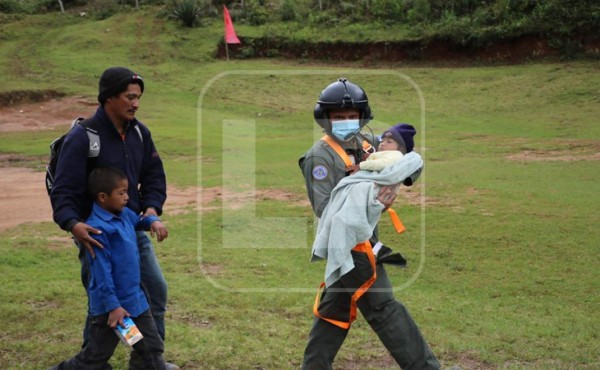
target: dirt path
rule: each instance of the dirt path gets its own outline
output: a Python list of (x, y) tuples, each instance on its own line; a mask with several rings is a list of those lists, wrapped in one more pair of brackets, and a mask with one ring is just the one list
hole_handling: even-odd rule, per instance
[[(0, 204), (3, 210), (0, 214), (0, 232), (7, 229), (26, 223), (52, 222), (52, 213), (49, 199), (44, 186), (45, 173), (21, 167), (0, 167)], [(197, 204), (198, 194), (202, 198), (203, 211), (208, 211), (216, 209), (209, 204), (216, 200), (225, 199), (228, 207), (237, 208), (256, 200), (269, 199), (288, 202), (309, 207), (308, 201), (297, 195), (276, 190), (235, 193), (224, 191), (219, 188), (198, 189), (194, 187), (184, 188), (168, 186), (168, 197), (163, 210), (165, 214), (172, 215), (187, 212), (199, 211), (201, 207)]]
[[(52, 222), (52, 212), (49, 199), (44, 187), (45, 173), (37, 172), (27, 168), (17, 167), (0, 167), (0, 203), (2, 207), (0, 214), (0, 232), (7, 229), (26, 223)], [(197, 191), (193, 189), (172, 188), (169, 192), (169, 198), (164, 207), (164, 213), (175, 214), (195, 209)]]
[(49, 200), (44, 187), (44, 174), (40, 172), (34, 172), (29, 169), (23, 168), (0, 168), (0, 203), (2, 206), (2, 212), (0, 212), (0, 231), (13, 227), (26, 222), (44, 222), (52, 220), (52, 215)]
[[(16, 155), (0, 155), (0, 204), (2, 208), (0, 215), (0, 231), (26, 223), (52, 222), (52, 214), (49, 200), (44, 185), (45, 173), (22, 167), (18, 167), (20, 162), (26, 162), (26, 158), (20, 158)], [(0, 133), (49, 129), (62, 127), (66, 131), (71, 121), (78, 116), (89, 116), (95, 111), (97, 102), (81, 97), (67, 97), (40, 102), (27, 103), (0, 107)], [(262, 199), (271, 199), (290, 202), (309, 206), (304, 197), (276, 190), (236, 193), (228, 192), (218, 188), (201, 189), (197, 188), (181, 188), (169, 185), (167, 202), (164, 207), (165, 214), (174, 214), (199, 210), (197, 199), (200, 193), (204, 211), (211, 210), (210, 202), (220, 199), (228, 199), (225, 203), (239, 208), (249, 202)]]
[(98, 102), (78, 96), (57, 99), (52, 99), (47, 101), (5, 106), (0, 105), (0, 133), (7, 132), (38, 130), (60, 127), (67, 129), (72, 120), (78, 116), (91, 116), (95, 111)]
[[(0, 215), (0, 231), (17, 226), (24, 223), (52, 222), (52, 214), (49, 200), (44, 185), (45, 173), (21, 167), (11, 167), (21, 162), (15, 155), (3, 155), (9, 159), (0, 161), (0, 204), (2, 208)], [(82, 97), (76, 96), (37, 102), (30, 102), (7, 106), (0, 106), (0, 133), (21, 131), (42, 130), (62, 127), (66, 132), (71, 121), (78, 116), (89, 116), (95, 111), (97, 102)], [(165, 211), (169, 210), (174, 212), (179, 211), (194, 204), (196, 199), (196, 192), (184, 189), (174, 189), (165, 207)]]

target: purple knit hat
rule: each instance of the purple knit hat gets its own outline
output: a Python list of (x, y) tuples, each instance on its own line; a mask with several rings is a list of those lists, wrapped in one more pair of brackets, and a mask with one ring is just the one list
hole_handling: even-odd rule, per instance
[(414, 142), (413, 138), (417, 131), (412, 125), (405, 123), (399, 123), (387, 129), (382, 135), (381, 138), (387, 137), (391, 137), (394, 141), (398, 142), (400, 146), (406, 147), (406, 154), (412, 151), (414, 147)]

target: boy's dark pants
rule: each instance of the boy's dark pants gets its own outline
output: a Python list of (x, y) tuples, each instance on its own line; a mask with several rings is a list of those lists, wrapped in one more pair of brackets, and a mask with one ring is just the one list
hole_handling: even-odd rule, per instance
[[(394, 298), (391, 283), (382, 264), (377, 263), (377, 280), (362, 297), (357, 301), (357, 305), (364, 317), (402, 369), (439, 369), (440, 365), (428, 346), (405, 306)], [(373, 273), (372, 268), (366, 254), (352, 251), (355, 268), (325, 290), (321, 299), (319, 310), (320, 315), (324, 317), (347, 322), (349, 318), (351, 296)], [(308, 345), (305, 350), (302, 368), (308, 370), (332, 369), (332, 364), (337, 353), (343, 343), (348, 331), (319, 318), (315, 318), (309, 337)]]
[[(52, 369), (63, 370), (99, 370), (112, 369), (108, 362), (120, 340), (114, 331), (107, 325), (108, 319), (108, 315), (91, 316), (91, 324), (89, 330), (89, 339), (86, 346), (74, 357), (61, 363)], [(154, 320), (148, 310), (133, 320), (144, 337), (142, 340), (135, 344), (131, 353), (129, 368), (131, 370), (148, 370), (153, 369), (160, 370), (164, 370), (166, 365), (162, 356), (164, 349), (162, 340), (158, 334)]]

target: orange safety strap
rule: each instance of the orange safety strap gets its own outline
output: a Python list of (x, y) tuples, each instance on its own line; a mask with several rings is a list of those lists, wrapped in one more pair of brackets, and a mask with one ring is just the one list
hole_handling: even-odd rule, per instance
[[(347, 170), (352, 165), (352, 161), (349, 156), (341, 146), (333, 139), (330, 136), (326, 135), (320, 138), (327, 143), (338, 155), (345, 163)], [(362, 144), (362, 148), (364, 152), (370, 153), (374, 149), (372, 145), (367, 141), (363, 140)]]
[(388, 213), (391, 219), (391, 221), (397, 233), (399, 234), (405, 231), (406, 231), (406, 229), (396, 212), (392, 208), (388, 208)]
[(340, 145), (333, 139), (330, 136), (326, 135), (320, 139), (326, 142), (338, 155), (344, 162), (348, 170), (351, 167), (353, 163), (350, 157)]
[(376, 280), (376, 266), (375, 257), (373, 253), (371, 244), (368, 240), (358, 244), (352, 249), (355, 251), (366, 254), (373, 270), (373, 275), (358, 288), (351, 297), (350, 312), (350, 317), (348, 322), (336, 320), (324, 317), (319, 314), (318, 309), (320, 302), (320, 298), (322, 289), (325, 285), (325, 283), (321, 283), (319, 287), (313, 308), (313, 313), (318, 317), (326, 321), (343, 329), (349, 329), (351, 324), (356, 318), (356, 303), (362, 296), (373, 284)]
[(371, 153), (371, 151), (374, 151), (374, 147), (367, 141), (365, 140), (364, 139), (362, 143), (363, 151), (367, 153)]

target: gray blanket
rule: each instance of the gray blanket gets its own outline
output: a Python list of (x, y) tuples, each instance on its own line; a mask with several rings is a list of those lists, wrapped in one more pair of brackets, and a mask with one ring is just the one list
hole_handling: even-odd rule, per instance
[(350, 252), (359, 243), (370, 239), (385, 206), (377, 200), (379, 185), (397, 185), (423, 166), (422, 156), (412, 151), (395, 163), (387, 167), (380, 172), (360, 171), (341, 180), (333, 190), (329, 202), (323, 212), (318, 224), (316, 237), (313, 245), (311, 261), (327, 259), (325, 274), (326, 288), (355, 267)]

